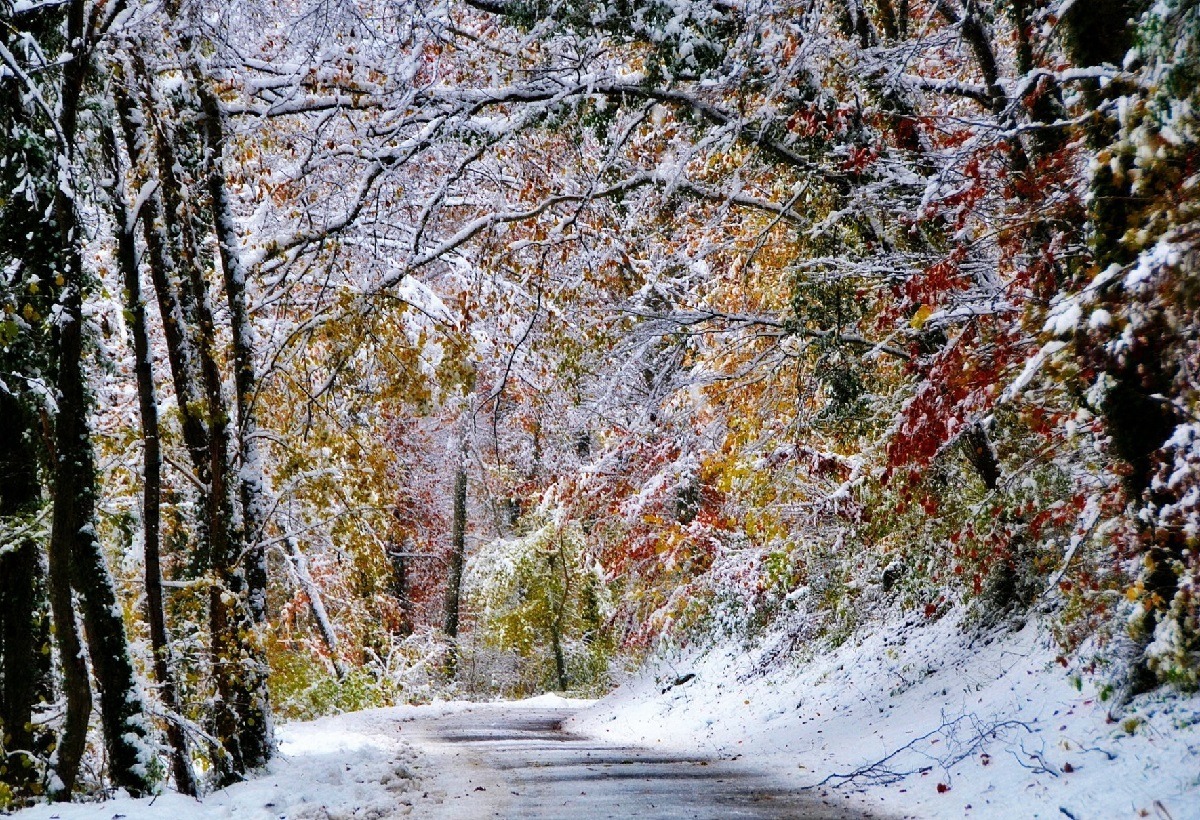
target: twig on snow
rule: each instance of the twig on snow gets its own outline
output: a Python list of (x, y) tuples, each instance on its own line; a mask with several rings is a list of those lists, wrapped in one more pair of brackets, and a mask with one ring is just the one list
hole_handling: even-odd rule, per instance
[[(801, 788), (809, 790), (830, 786), (839, 787), (847, 784), (864, 785), (886, 785), (900, 781), (911, 775), (931, 770), (932, 766), (899, 766), (899, 759), (906, 752), (914, 752), (919, 744), (928, 741), (935, 743), (945, 740), (947, 752), (940, 757), (921, 751), (915, 751), (947, 772), (954, 766), (976, 753), (987, 741), (1008, 730), (1020, 728), (1033, 733), (1032, 728), (1024, 722), (1016, 720), (1006, 720), (984, 723), (975, 714), (965, 714), (949, 720), (944, 715), (941, 725), (929, 732), (913, 739), (882, 758), (849, 772), (832, 774), (815, 784)], [(968, 733), (965, 738), (960, 738), (960, 729), (965, 723)]]

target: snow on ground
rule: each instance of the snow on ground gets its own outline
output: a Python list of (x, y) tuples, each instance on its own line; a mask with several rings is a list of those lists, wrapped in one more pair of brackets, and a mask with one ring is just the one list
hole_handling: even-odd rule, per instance
[[(15, 813), (16, 820), (256, 820), (380, 820), (395, 817), (463, 817), (447, 788), (466, 784), (474, 771), (451, 755), (427, 745), (421, 736), (405, 739), (405, 728), (452, 713), (474, 710), (478, 705), (464, 700), (426, 705), (376, 709), (279, 726), (280, 751), (264, 774), (205, 796), (201, 801), (169, 791), (155, 797), (138, 799), (120, 796), (102, 802), (38, 805)], [(552, 694), (520, 701), (529, 708), (591, 705), (594, 701), (572, 700)]]
[[(593, 704), (549, 695), (523, 702), (532, 707), (585, 706), (566, 728), (607, 741), (732, 759), (888, 818), (1032, 818), (1200, 820), (1200, 697), (1165, 693), (1143, 696), (1117, 713), (1086, 678), (1080, 686), (1055, 662), (1056, 652), (1044, 630), (1031, 623), (1018, 630), (970, 639), (956, 615), (934, 622), (894, 623), (804, 662), (765, 660), (765, 651), (733, 643), (707, 652), (694, 651), (656, 662), (610, 696)], [(422, 720), (478, 707), (474, 703), (454, 702), (366, 711), (280, 727), (281, 751), (265, 775), (195, 800), (169, 792), (152, 799), (117, 798), (103, 803), (39, 806), (17, 813), (18, 820), (230, 820), (327, 820), (340, 818), (467, 817), (457, 800), (485, 781), (501, 793), (502, 771), (485, 771), (421, 734)]]
[[(761, 652), (731, 644), (716, 651), (683, 653), (648, 668), (611, 695), (575, 717), (566, 728), (612, 740), (735, 757), (776, 772), (798, 787), (814, 787), (885, 815), (930, 818), (1150, 818), (1190, 820), (1200, 819), (1200, 697), (1165, 693), (1141, 697), (1116, 714), (1086, 679), (1079, 685), (1055, 662), (1056, 652), (1048, 636), (1034, 625), (970, 640), (956, 614), (930, 624), (912, 621), (850, 639), (839, 648), (806, 662), (764, 663)], [(858, 771), (861, 775), (849, 781), (838, 776)]]
[[(304, 723), (285, 724), (279, 728), (280, 750), (264, 775), (223, 789), (197, 800), (169, 791), (154, 798), (134, 799), (124, 796), (97, 803), (39, 805), (17, 813), (18, 820), (109, 820), (116, 817), (126, 820), (225, 820), (230, 817), (239, 820), (337, 820), (341, 818), (381, 818), (406, 814), (433, 798), (418, 790), (420, 754), (402, 739), (396, 727), (412, 706), (347, 714)], [(446, 710), (464, 708), (470, 704), (443, 704), (423, 708)]]

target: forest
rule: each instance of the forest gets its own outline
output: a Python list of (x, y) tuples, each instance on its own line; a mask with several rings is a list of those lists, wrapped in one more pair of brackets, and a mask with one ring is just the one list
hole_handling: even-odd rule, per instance
[(1151, 691), (1195, 691), (1200, 676), (1200, 2), (1189, 0), (0, 0), (0, 811), (122, 789), (135, 797), (171, 786), (192, 795), (242, 780), (271, 760), (276, 721), (445, 697), (514, 697), (553, 691), (595, 696), (660, 648), (774, 634), (779, 655), (830, 650), (881, 618), (935, 621), (954, 610), (975, 630), (1033, 619), (1057, 641), (1062, 674), (1103, 681), (1117, 703)]

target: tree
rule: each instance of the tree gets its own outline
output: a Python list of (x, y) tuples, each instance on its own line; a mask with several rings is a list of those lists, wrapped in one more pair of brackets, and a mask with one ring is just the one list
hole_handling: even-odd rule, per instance
[[(48, 547), (51, 605), (63, 667), (68, 713), (51, 789), (60, 797), (69, 798), (76, 774), (91, 704), (90, 690), (76, 632), (72, 590), (77, 594), (91, 663), (100, 697), (101, 717), (113, 781), (138, 795), (152, 787), (143, 708), (112, 582), (96, 532), (95, 507), (97, 476), (87, 420), (89, 405), (83, 378), (84, 342), (83, 300), (87, 282), (81, 256), (82, 235), (73, 173), (77, 158), (82, 92), (90, 72), (94, 45), (106, 21), (87, 17), (84, 2), (55, 7), (35, 7), (18, 11), (7, 21), (8, 36), (24, 44), (20, 56), (4, 46), (8, 92), (17, 98), (10, 105), (19, 129), (36, 123), (54, 136), (40, 154), (18, 153), (16, 159), (34, 161), (17, 167), (28, 193), (25, 201), (45, 214), (24, 251), (14, 253), (10, 270), (26, 269), (25, 280), (54, 294), (50, 347), (54, 379), (52, 467), (52, 528)], [(41, 318), (30, 304), (25, 320)], [(56, 100), (52, 110), (46, 99)]]
[(465, 558), (465, 541), (467, 526), (467, 479), (466, 466), (460, 457), (454, 476), (451, 547), (447, 584), (445, 624), (444, 630), (449, 641), (449, 647), (446, 667), (448, 676), (453, 678), (457, 671), (458, 647), (463, 570)]
[(587, 561), (583, 533), (577, 524), (550, 520), (515, 539), (500, 539), (486, 546), (472, 560), (467, 574), (469, 594), (477, 611), (477, 627), (484, 641), (517, 655), (522, 668), (513, 683), (520, 693), (545, 687), (562, 691), (593, 686), (604, 677), (606, 659), (603, 623), (610, 607), (595, 565)]
[(0, 526), (4, 535), (0, 552), (0, 735), (5, 771), (10, 773), (0, 791), (0, 805), (17, 803), (40, 791), (40, 774), (47, 760), (51, 738), (46, 732), (35, 729), (34, 713), (54, 698), (50, 659), (44, 559), (39, 542), (39, 519), (43, 502), (38, 475), (38, 454), (27, 409), (13, 394), (0, 394), (0, 410), (7, 419), (18, 421), (6, 426), (0, 445)]
[(159, 687), (159, 696), (169, 712), (166, 734), (173, 750), (172, 773), (179, 793), (196, 796), (198, 791), (187, 741), (181, 721), (183, 712), (173, 667), (174, 659), (166, 626), (161, 563), (161, 524), (162, 458), (157, 394), (151, 360), (150, 341), (138, 254), (136, 220), (130, 218), (122, 179), (124, 174), (118, 152), (118, 141), (114, 128), (104, 135), (104, 150), (113, 182), (109, 195), (118, 247), (117, 254), (125, 292), (125, 309), (132, 336), (143, 452), (142, 473), (142, 527), (145, 568), (146, 615), (150, 630), (154, 675)]
[[(1196, 13), (1192, 3), (929, 0), (731, 5), (720, 0), (612, 4), (478, 0), (449, 3), (192, 2), (7, 5), (3, 46), (2, 280), (2, 397), (19, 423), (7, 457), (3, 669), (24, 662), (51, 609), (67, 701), (56, 758), (59, 795), (72, 792), (92, 697), (76, 620), (91, 650), (115, 780), (141, 791), (120, 727), (137, 723), (133, 674), (103, 555), (143, 531), (151, 656), (169, 713), (207, 721), (218, 783), (239, 779), (271, 756), (271, 692), (350, 691), (367, 676), (380, 703), (400, 691), (393, 662), (437, 630), (465, 651), (474, 628), (539, 660), (540, 685), (573, 686), (591, 637), (617, 631), (631, 653), (666, 634), (788, 620), (793, 642), (844, 637), (863, 613), (887, 602), (934, 616), (959, 603), (995, 620), (1049, 595), (1065, 602), (1057, 628), (1067, 653), (1090, 635), (1102, 643), (1132, 622), (1129, 692), (1166, 680), (1195, 685), (1195, 161)], [(138, 406), (97, 407), (83, 388), (97, 372), (129, 384)], [(97, 480), (96, 451), (127, 463), (112, 441), (138, 447), (142, 465)], [(49, 697), (18, 685), (1, 702), (7, 726)], [(173, 697), (165, 663), (172, 637), (192, 636)], [(468, 533), (519, 564), (470, 577), (484, 563)], [(186, 789), (186, 742), (174, 725), (175, 779)], [(173, 601), (161, 601), (164, 570), (185, 582)], [(48, 543), (36, 523), (47, 498), (55, 515)], [(126, 311), (111, 311), (103, 289), (127, 292)], [(267, 683), (272, 660), (300, 673)]]

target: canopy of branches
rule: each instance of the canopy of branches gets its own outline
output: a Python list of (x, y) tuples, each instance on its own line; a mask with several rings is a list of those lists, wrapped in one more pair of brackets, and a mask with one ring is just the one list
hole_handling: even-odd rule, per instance
[[(982, 624), (1037, 608), (1072, 666), (1107, 669), (1122, 694), (1200, 682), (1200, 5), (1193, 0), (508, 0), (248, 0), (0, 0), (0, 807), (97, 788), (86, 762), (103, 745), (111, 782), (139, 794), (170, 774), (182, 792), (238, 780), (272, 755), (272, 714), (303, 715), (455, 692), (604, 689), (611, 670), (661, 643), (781, 627), (810, 647), (839, 642), (877, 613), (914, 611), (926, 619), (963, 606)], [(102, 737), (87, 745), (94, 688)], [(156, 766), (156, 734), (172, 750)]]

